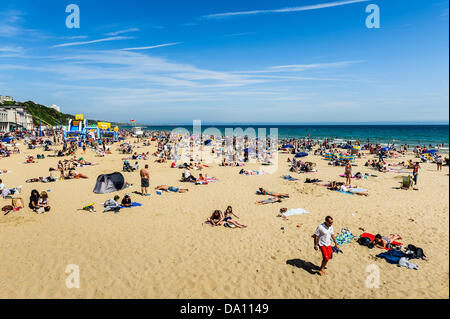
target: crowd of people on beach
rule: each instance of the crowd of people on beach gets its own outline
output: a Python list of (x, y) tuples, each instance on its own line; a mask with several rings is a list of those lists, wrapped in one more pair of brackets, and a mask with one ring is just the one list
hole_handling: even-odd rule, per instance
[[(117, 152), (131, 156), (123, 159), (123, 172), (140, 174), (140, 195), (146, 197), (150, 196), (150, 174), (149, 163), (140, 168), (139, 161), (148, 161), (155, 157), (154, 163), (165, 165), (182, 170), (180, 183), (192, 183), (196, 185), (205, 185), (218, 180), (206, 174), (211, 162), (192, 150), (196, 148), (219, 166), (232, 168), (247, 165), (253, 160), (270, 166), (277, 151), (296, 156), (287, 159), (289, 172), (299, 174), (318, 172), (316, 163), (302, 160), (297, 154), (312, 152), (318, 156), (330, 156), (329, 162), (343, 167), (344, 182), (334, 180), (323, 182), (317, 179), (310, 181), (314, 185), (323, 186), (332, 191), (369, 197), (368, 190), (358, 187), (351, 179), (361, 179), (376, 175), (363, 174), (359, 172), (353, 175), (353, 160), (344, 159), (349, 156), (359, 158), (374, 157), (365, 161), (364, 167), (385, 173), (398, 170), (411, 170), (411, 184), (418, 185), (420, 163), (436, 163), (438, 171), (442, 171), (444, 163), (448, 165), (448, 160), (437, 152), (430, 152), (431, 146), (415, 146), (412, 153), (420, 160), (415, 162), (411, 159), (388, 164), (386, 160), (406, 156), (411, 149), (409, 145), (392, 145), (383, 147), (379, 144), (348, 141), (339, 144), (327, 139), (322, 140), (309, 138), (299, 139), (280, 139), (279, 144), (290, 147), (272, 149), (273, 141), (266, 139), (228, 137), (224, 138), (210, 136), (206, 142), (193, 136), (179, 136), (160, 131), (148, 132), (134, 141), (130, 131), (120, 131), (120, 141), (105, 140), (97, 141), (90, 139), (82, 141), (65, 140), (61, 130), (55, 129), (38, 134), (38, 131), (11, 133), (8, 143), (0, 143), (0, 156), (3, 157), (21, 153), (17, 143), (21, 142), (31, 150), (44, 151), (48, 155), (40, 154), (38, 159), (53, 157), (66, 159), (59, 159), (56, 167), (49, 167), (50, 176), (30, 179), (26, 182), (53, 182), (57, 179), (51, 175), (52, 170), (59, 172), (59, 180), (76, 179), (89, 179), (77, 170), (85, 166), (99, 165), (96, 163), (87, 161), (84, 156), (76, 156), (81, 152), (85, 156), (87, 149), (101, 157), (112, 154), (114, 142), (118, 144)], [(334, 253), (340, 250), (333, 229), (333, 217), (327, 216), (323, 224), (319, 225), (313, 235), (315, 250), (320, 250), (323, 258), (319, 273), (324, 275), (326, 266)], [(205, 222), (212, 226), (224, 226), (230, 228), (246, 228), (230, 205), (223, 211), (215, 209)], [(51, 211), (48, 192), (33, 189), (29, 198), (29, 208), (39, 214)], [(261, 186), (256, 193), (267, 198), (257, 201), (257, 205), (280, 203), (290, 198), (290, 194), (268, 190)], [(121, 201), (118, 194), (104, 203), (104, 212), (119, 212), (121, 208), (133, 207), (136, 203), (132, 202), (130, 194), (126, 194)], [(377, 233), (372, 242), (375, 247), (387, 248), (402, 237), (396, 235), (382, 236)], [(189, 193), (189, 188), (167, 185), (159, 185), (154, 188), (156, 192)], [(6, 187), (0, 178), (0, 191), (4, 199), (20, 193), (22, 186), (11, 188)], [(239, 175), (264, 175), (264, 170), (248, 170), (241, 168)], [(157, 150), (153, 153), (139, 150), (141, 143), (144, 148), (155, 144)], [(285, 221), (287, 208), (283, 208), (279, 211)], [(30, 154), (26, 163), (33, 163), (37, 160)], [(88, 205), (86, 210), (95, 211), (94, 205)], [(336, 243), (335, 247), (331, 248), (331, 239)], [(299, 180), (290, 176), (290, 182)], [(5, 175), (9, 170), (1, 170)], [(192, 172), (198, 170), (198, 175)]]

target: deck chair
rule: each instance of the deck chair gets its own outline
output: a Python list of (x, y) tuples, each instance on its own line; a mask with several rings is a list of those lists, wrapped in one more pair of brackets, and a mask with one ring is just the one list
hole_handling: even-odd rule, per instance
[(410, 189), (412, 186), (412, 180), (411, 176), (407, 175), (409, 176), (402, 176), (402, 183), (401, 188), (404, 189)]

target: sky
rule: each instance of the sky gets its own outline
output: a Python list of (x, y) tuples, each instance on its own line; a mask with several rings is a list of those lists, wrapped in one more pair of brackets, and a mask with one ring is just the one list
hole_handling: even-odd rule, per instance
[[(0, 0), (0, 95), (11, 95), (18, 101), (33, 101), (44, 105), (57, 104), (64, 113), (83, 114), (88, 118), (124, 122), (134, 119), (140, 124), (172, 124), (191, 123), (195, 119), (208, 123), (279, 123), (440, 122), (449, 124), (449, 9), (448, 0), (264, 0), (255, 1), (235, 0), (222, 1), (212, 0), (127, 0), (69, 0)], [(68, 28), (66, 6), (76, 3), (80, 14), (80, 28)], [(379, 6), (380, 28), (368, 28), (366, 7), (372, 4)]]

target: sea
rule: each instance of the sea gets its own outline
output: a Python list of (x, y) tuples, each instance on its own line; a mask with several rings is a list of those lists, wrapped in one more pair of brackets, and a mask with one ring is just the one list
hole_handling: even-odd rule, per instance
[[(249, 128), (254, 128), (257, 133), (259, 128), (266, 128), (266, 135), (270, 135), (270, 128), (278, 128), (278, 138), (282, 139), (293, 138), (304, 138), (308, 137), (321, 140), (327, 138), (337, 142), (354, 141), (359, 140), (363, 143), (367, 142), (374, 143), (378, 143), (382, 145), (391, 145), (393, 142), (396, 146), (406, 144), (412, 147), (417, 145), (424, 146), (422, 145), (437, 147), (435, 146), (444, 144), (440, 148), (442, 152), (448, 152), (449, 142), (449, 125), (265, 125), (202, 125), (201, 130), (203, 131), (208, 128), (217, 128), (223, 134), (225, 134), (225, 129), (229, 128), (233, 129), (242, 128), (244, 131)], [(165, 125), (161, 126), (153, 125), (139, 125), (143, 130), (156, 131), (171, 131), (176, 128), (184, 128), (190, 132), (194, 131), (192, 125)], [(131, 129), (133, 126), (121, 126), (120, 129)]]

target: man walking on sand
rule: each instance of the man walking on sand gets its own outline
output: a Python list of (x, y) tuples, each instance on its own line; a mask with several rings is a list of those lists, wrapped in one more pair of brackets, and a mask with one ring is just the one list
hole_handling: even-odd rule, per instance
[(331, 247), (331, 237), (335, 243), (336, 249), (339, 249), (339, 245), (337, 243), (335, 238), (332, 223), (333, 225), (333, 219), (330, 215), (325, 218), (325, 222), (318, 226), (313, 236), (314, 240), (314, 248), (316, 251), (320, 249), (322, 256), (322, 263), (320, 269), (320, 275), (326, 275), (325, 269), (328, 262), (332, 257), (333, 251)]
[(151, 196), (148, 193), (149, 182), (150, 176), (148, 169), (148, 164), (146, 164), (144, 168), (140, 170), (141, 184), (141, 194), (144, 196)]

